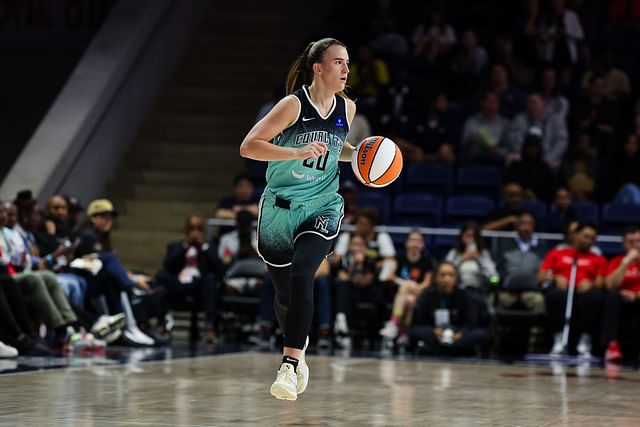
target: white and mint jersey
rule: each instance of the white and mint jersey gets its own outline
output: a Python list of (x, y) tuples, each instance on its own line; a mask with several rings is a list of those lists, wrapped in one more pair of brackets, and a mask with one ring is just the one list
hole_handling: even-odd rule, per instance
[(346, 112), (346, 101), (343, 97), (334, 95), (333, 106), (327, 116), (323, 117), (311, 100), (308, 87), (304, 86), (291, 94), (300, 101), (300, 111), (296, 121), (288, 128), (274, 138), (273, 144), (284, 147), (300, 148), (312, 142), (324, 142), (328, 147), (327, 153), (316, 159), (276, 161), (269, 161), (266, 177), (267, 188), (278, 196), (285, 199), (302, 201), (309, 200), (329, 194), (338, 192), (339, 186), (339, 171), (338, 162), (349, 127)]

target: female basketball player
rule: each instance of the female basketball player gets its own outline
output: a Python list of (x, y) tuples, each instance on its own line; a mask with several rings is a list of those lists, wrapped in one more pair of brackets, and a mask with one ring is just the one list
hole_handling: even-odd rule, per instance
[(331, 251), (343, 217), (343, 198), (337, 193), (339, 186), (338, 160), (350, 161), (354, 147), (344, 140), (356, 111), (355, 103), (345, 97), (344, 90), (349, 70), (349, 57), (345, 46), (336, 39), (326, 38), (310, 44), (290, 68), (286, 85), (287, 95), (276, 104), (271, 111), (250, 130), (239, 148), (241, 156), (256, 160), (269, 161), (266, 177), (267, 185), (261, 198), (258, 225), (258, 252), (267, 264), (276, 292), (275, 309), (279, 324), (284, 332), (283, 360), (270, 391), (277, 399), (296, 400), (298, 394), (304, 391), (308, 383), (309, 371), (304, 358), (313, 311), (313, 276), (321, 262)]

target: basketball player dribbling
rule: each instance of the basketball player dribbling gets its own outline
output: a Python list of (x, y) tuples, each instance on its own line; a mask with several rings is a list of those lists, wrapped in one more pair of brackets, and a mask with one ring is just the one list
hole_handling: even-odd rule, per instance
[(305, 355), (313, 313), (313, 277), (321, 262), (332, 250), (343, 216), (343, 198), (338, 194), (339, 182), (338, 160), (350, 161), (354, 147), (345, 141), (349, 126), (356, 113), (355, 103), (343, 94), (349, 71), (349, 60), (346, 47), (336, 39), (326, 38), (309, 44), (303, 53), (290, 68), (286, 86), (287, 95), (276, 104), (271, 111), (250, 130), (241, 144), (240, 153), (242, 157), (269, 162), (266, 177), (267, 185), (259, 203), (258, 234), (258, 252), (265, 262), (272, 278), (276, 295), (274, 304), (277, 319), (284, 333), (283, 359), (270, 390), (271, 394), (278, 399), (295, 400), (307, 387), (309, 376)]

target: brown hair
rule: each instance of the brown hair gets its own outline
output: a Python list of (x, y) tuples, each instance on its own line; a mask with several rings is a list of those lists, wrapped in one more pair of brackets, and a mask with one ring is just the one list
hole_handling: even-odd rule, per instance
[(463, 241), (463, 234), (468, 230), (473, 230), (474, 241), (477, 247), (479, 253), (484, 250), (484, 243), (483, 239), (481, 235), (481, 231), (480, 227), (478, 223), (472, 221), (467, 223), (462, 227), (458, 236), (456, 244), (455, 249), (458, 254), (464, 253), (466, 249), (466, 245)]
[[(301, 55), (294, 62), (290, 68), (285, 85), (287, 96), (305, 84), (310, 85), (313, 80), (313, 64), (322, 62), (322, 58), (325, 51), (331, 46), (338, 45), (347, 48), (344, 44), (336, 39), (332, 38), (326, 38), (313, 42), (309, 43)], [(342, 91), (337, 94), (346, 98), (346, 96)]]

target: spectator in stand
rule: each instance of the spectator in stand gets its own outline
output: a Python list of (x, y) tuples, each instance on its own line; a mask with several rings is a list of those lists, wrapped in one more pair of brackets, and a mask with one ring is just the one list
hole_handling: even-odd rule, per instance
[(631, 94), (631, 87), (628, 75), (625, 71), (618, 68), (614, 65), (615, 58), (615, 54), (609, 50), (602, 52), (602, 57), (592, 70), (587, 71), (582, 78), (582, 86), (584, 90), (588, 90), (590, 85), (591, 80), (594, 75), (599, 75), (604, 77), (604, 87), (605, 97), (611, 102), (617, 103), (627, 100)]
[(549, 214), (547, 220), (547, 232), (564, 233), (569, 223), (575, 222), (577, 218), (576, 213), (572, 205), (572, 197), (570, 192), (566, 187), (561, 187), (556, 190), (554, 199), (550, 207)]
[(634, 134), (629, 134), (618, 158), (615, 162), (615, 166), (614, 170), (610, 171), (613, 180), (613, 184), (609, 193), (610, 194), (618, 190), (625, 184), (634, 184), (640, 187), (640, 152), (639, 141), (640, 135)]
[(409, 340), (408, 333), (411, 325), (415, 303), (420, 294), (430, 286), (433, 267), (431, 259), (424, 253), (425, 243), (423, 235), (416, 229), (408, 233), (405, 243), (405, 254), (398, 259), (398, 266), (392, 281), (398, 284), (398, 290), (394, 299), (391, 317), (379, 334), (384, 338), (391, 341), (396, 340), (399, 346), (406, 346)]
[(80, 215), (84, 209), (80, 203), (79, 199), (74, 196), (65, 195), (64, 197), (68, 207), (68, 219), (69, 227), (71, 231), (75, 231), (80, 224)]
[(250, 212), (256, 219), (258, 215), (258, 198), (254, 193), (254, 187), (249, 175), (241, 174), (234, 178), (234, 195), (221, 199), (214, 213), (214, 217), (220, 219), (235, 219), (238, 212), (245, 210)]
[[(378, 313), (383, 301), (382, 289), (376, 278), (378, 273), (377, 258), (369, 255), (366, 240), (359, 234), (355, 234), (348, 240), (348, 251), (338, 258), (335, 267), (336, 317), (334, 327), (334, 331), (336, 342), (338, 348), (347, 350), (351, 348), (351, 340), (349, 324), (353, 322), (355, 314), (353, 308), (360, 302), (369, 302), (374, 304)], [(371, 323), (376, 319), (370, 319)]]
[(449, 111), (447, 96), (441, 92), (436, 94), (429, 104), (427, 114), (411, 118), (405, 126), (396, 140), (408, 161), (416, 163), (425, 162), (434, 162), (451, 164), (455, 162), (455, 145), (454, 128)]
[[(145, 346), (151, 346), (158, 342), (164, 342), (165, 338), (149, 328), (144, 332), (138, 327), (138, 323), (129, 306), (128, 292), (134, 292), (146, 295), (150, 288), (151, 278), (143, 274), (134, 274), (126, 269), (117, 255), (113, 251), (111, 240), (111, 233), (114, 219), (118, 214), (110, 200), (104, 199), (96, 199), (91, 202), (87, 209), (88, 220), (78, 230), (76, 238), (75, 257), (82, 258), (86, 263), (98, 258), (102, 266), (96, 275), (89, 274), (85, 276), (88, 284), (86, 297), (89, 301), (96, 297), (105, 296), (110, 311), (117, 313), (124, 311), (127, 316), (127, 327), (122, 334), (126, 341), (133, 344)], [(147, 302), (153, 302), (151, 298)]]
[(589, 82), (589, 88), (582, 102), (576, 106), (576, 111), (573, 120), (573, 126), (582, 132), (588, 132), (592, 146), (596, 149), (598, 158), (604, 163), (608, 163), (613, 157), (615, 153), (615, 130), (618, 126), (618, 122), (617, 118), (619, 114), (617, 106), (609, 101), (605, 98), (605, 81), (603, 77), (599, 75), (593, 75)]
[(633, 320), (640, 320), (640, 227), (635, 226), (625, 229), (624, 233), (623, 242), (626, 253), (611, 259), (607, 267), (606, 286), (608, 290), (605, 295), (603, 318), (603, 340), (606, 348), (605, 359), (610, 362), (623, 359), (618, 342), (618, 332), (620, 324), (629, 325), (633, 324)]
[(461, 157), (464, 159), (502, 163), (502, 156), (500, 149), (509, 124), (508, 120), (503, 117), (499, 114), (500, 106), (499, 99), (495, 93), (487, 91), (483, 96), (480, 106), (480, 111), (465, 121), (462, 136)]
[(486, 295), (489, 283), (497, 283), (498, 277), (498, 273), (494, 262), (489, 251), (484, 246), (484, 242), (480, 234), (480, 227), (475, 223), (467, 223), (461, 230), (456, 244), (446, 255), (445, 260), (456, 266), (459, 277), (459, 284), (461, 289), (473, 292), (474, 296), (480, 296), (483, 300)]
[[(545, 245), (535, 236), (535, 219), (531, 214), (526, 212), (518, 215), (515, 228), (517, 234), (515, 238), (499, 239), (495, 255), (498, 272), (504, 283), (514, 277), (530, 277), (534, 283), (538, 270), (546, 251)], [(531, 313), (541, 314), (545, 312), (544, 297), (540, 292), (532, 291), (526, 291), (519, 293), (501, 290), (498, 294), (498, 305), (507, 308), (520, 304), (527, 308)]]
[(433, 41), (438, 43), (444, 50), (448, 50), (456, 43), (457, 39), (456, 33), (452, 26), (448, 23), (445, 11), (442, 5), (437, 4), (432, 7), (430, 15), (430, 22), (424, 22), (419, 24), (413, 32), (412, 41), (417, 50), (422, 45), (428, 44)]
[(474, 310), (474, 301), (462, 290), (456, 285), (457, 279), (457, 270), (453, 263), (444, 261), (437, 266), (434, 273), (434, 285), (425, 290), (418, 298), (414, 313), (414, 320), (410, 332), (411, 343), (421, 350), (433, 354), (481, 354), (489, 341), (489, 336), (487, 331), (479, 326), (471, 314)]
[(591, 199), (596, 189), (596, 179), (594, 167), (590, 168), (590, 161), (586, 156), (578, 154), (574, 158), (570, 159), (570, 163), (565, 166), (565, 180), (574, 200), (587, 200)]
[(549, 66), (544, 68), (541, 74), (541, 88), (540, 93), (545, 103), (548, 113), (556, 115), (565, 121), (569, 110), (569, 102), (566, 97), (559, 93), (559, 88), (557, 74), (556, 70)]
[(183, 301), (187, 295), (191, 295), (194, 301), (205, 313), (205, 340), (211, 344), (217, 342), (217, 304), (218, 300), (217, 283), (220, 272), (220, 260), (216, 251), (216, 246), (205, 240), (205, 224), (203, 219), (196, 215), (192, 215), (187, 218), (184, 229), (184, 240), (168, 243), (163, 262), (163, 270), (157, 273), (153, 282), (155, 286), (165, 289), (162, 296), (163, 312), (167, 313), (169, 309)]
[(356, 185), (353, 181), (349, 180), (341, 183), (339, 191), (344, 200), (344, 216), (342, 222), (344, 224), (354, 224), (356, 220), (358, 212), (358, 206), (357, 201), (358, 189)]
[(592, 250), (597, 234), (597, 230), (594, 226), (586, 224), (577, 224), (572, 245), (568, 247), (552, 249), (546, 256), (543, 261), (538, 274), (538, 282), (547, 287), (545, 291), (545, 302), (547, 310), (548, 326), (548, 331), (552, 334), (554, 343), (551, 351), (551, 355), (560, 355), (564, 350), (562, 340), (562, 331), (565, 320), (564, 316), (572, 264), (576, 261), (575, 291), (571, 324), (571, 331), (575, 336), (579, 336), (579, 342), (576, 349), (580, 357), (591, 357), (592, 342), (598, 342), (596, 334), (601, 320), (602, 291), (606, 266), (606, 259)]
[(522, 203), (524, 196), (523, 188), (517, 182), (507, 182), (503, 187), (501, 204), (488, 214), (483, 229), (488, 230), (512, 231), (517, 220), (517, 216), (523, 212)]
[(553, 63), (556, 68), (560, 69), (564, 69), (578, 62), (578, 52), (580, 43), (584, 37), (583, 30), (578, 16), (574, 11), (566, 9), (565, 4), (565, 0), (550, 0), (550, 8), (545, 15), (543, 14), (538, 34), (541, 45), (542, 53), (542, 58), (549, 63)]
[(515, 161), (510, 164), (505, 176), (505, 181), (510, 182), (516, 182), (522, 187), (528, 199), (540, 199), (548, 202), (551, 200), (553, 188), (555, 184), (555, 180), (554, 175), (551, 169), (543, 159), (542, 142), (539, 133), (529, 132), (525, 137), (525, 141), (522, 148), (521, 160)]
[(472, 73), (477, 76), (480, 76), (484, 71), (488, 63), (488, 55), (484, 47), (479, 45), (476, 33), (473, 29), (466, 29), (462, 35), (462, 46), (468, 59)]
[(547, 113), (544, 101), (538, 93), (533, 93), (528, 96), (527, 112), (517, 115), (511, 123), (506, 139), (506, 148), (507, 162), (519, 159), (523, 144), (527, 133), (536, 132), (541, 134), (544, 160), (552, 169), (556, 170), (560, 165), (563, 157), (568, 146), (568, 132), (565, 124), (562, 118), (556, 114)]
[(370, 46), (364, 44), (359, 47), (357, 56), (355, 61), (350, 64), (350, 71), (348, 77), (348, 83), (355, 92), (355, 96), (358, 100), (358, 107), (365, 116), (376, 118), (380, 115), (377, 103), (380, 95), (386, 88), (390, 81), (389, 72), (386, 63), (382, 60), (375, 57)]
[(524, 111), (527, 105), (526, 94), (510, 83), (507, 68), (502, 64), (496, 63), (491, 66), (488, 90), (494, 93), (498, 96), (500, 103), (500, 115), (511, 121), (517, 114)]
[(372, 135), (371, 127), (369, 122), (366, 116), (357, 112), (353, 119), (349, 128), (349, 132), (346, 138), (346, 140), (351, 142), (355, 145), (366, 138)]
[(67, 203), (63, 196), (59, 195), (52, 195), (47, 201), (44, 212), (45, 216), (41, 231), (47, 235), (52, 237), (60, 242), (65, 239), (68, 238), (71, 232), (68, 220), (68, 208)]

